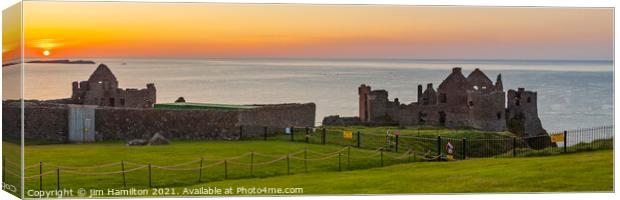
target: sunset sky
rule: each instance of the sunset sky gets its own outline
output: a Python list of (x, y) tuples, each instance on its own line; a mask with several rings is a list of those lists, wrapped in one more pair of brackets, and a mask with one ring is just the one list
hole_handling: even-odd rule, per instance
[[(485, 7), (449, 7), (342, 5), (240, 4), (186, 3), (182, 4), (146, 3), (38, 2), (24, 2), (25, 54), (27, 58), (92, 58), (99, 57), (118, 58), (245, 58), (249, 57), (286, 58), (402, 58), (425, 59), (560, 59), (611, 60), (613, 52), (613, 10), (609, 8), (511, 8)], [(4, 44), (3, 55), (10, 58), (18, 50), (13, 46)], [(46, 50), (49, 56), (43, 56)]]

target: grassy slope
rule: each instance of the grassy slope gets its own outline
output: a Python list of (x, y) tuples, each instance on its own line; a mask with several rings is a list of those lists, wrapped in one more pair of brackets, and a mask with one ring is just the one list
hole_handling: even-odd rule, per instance
[[(283, 141), (173, 141), (172, 145), (158, 146), (146, 146), (128, 147), (119, 142), (86, 144), (42, 145), (25, 146), (25, 166), (37, 165), (41, 161), (58, 165), (69, 166), (91, 166), (124, 161), (165, 166), (178, 164), (196, 160), (200, 160), (201, 156), (207, 159), (225, 159), (253, 151), (272, 155), (283, 156), (288, 153), (297, 152), (306, 148), (313, 151), (325, 153), (337, 151), (344, 147), (336, 145), (322, 145)], [(122, 174), (89, 176), (73, 175), (61, 172), (61, 188), (122, 188)], [(158, 169), (153, 169), (153, 186), (158, 187), (177, 187), (193, 185), (198, 181), (198, 170), (178, 171), (165, 171)], [(351, 148), (351, 167), (355, 169), (364, 169), (379, 166), (381, 157), (376, 156), (366, 159), (360, 158), (375, 153), (371, 150)], [(287, 174), (286, 160), (281, 160), (272, 164), (254, 167), (254, 177), (282, 176)], [(148, 188), (148, 169), (143, 169), (126, 174), (127, 187)], [(338, 156), (324, 161), (308, 161), (308, 172), (338, 171)], [(229, 179), (250, 178), (249, 167), (237, 165), (231, 162), (228, 166), (228, 173)], [(223, 179), (224, 169), (222, 164), (203, 170), (202, 181), (215, 181)], [(304, 173), (303, 161), (290, 159), (290, 174)], [(43, 189), (56, 189), (56, 173), (43, 177)], [(26, 180), (26, 189), (38, 189), (39, 185), (38, 177)], [(388, 159), (400, 154), (385, 152), (385, 165), (407, 161)], [(120, 164), (95, 170), (93, 172), (107, 172), (120, 171)], [(271, 157), (264, 157), (256, 155), (253, 159), (255, 163), (265, 162), (276, 159)], [(38, 166), (26, 170), (26, 177), (39, 174)], [(346, 170), (346, 150), (342, 155), (341, 167)], [(249, 155), (235, 161), (247, 163), (251, 162)], [(56, 171), (53, 166), (44, 166), (43, 172)], [(192, 168), (199, 167), (198, 162), (181, 168)], [(316, 154), (309, 153), (308, 158), (321, 157)], [(5, 147), (18, 146), (10, 143), (2, 143)], [(217, 161), (205, 161), (204, 165), (212, 164)], [(135, 167), (126, 165), (126, 171)], [(303, 159), (303, 153), (295, 156)]]
[(388, 130), (392, 133), (397, 129), (401, 135), (406, 135), (426, 137), (434, 137), (438, 136), (454, 138), (460, 139), (465, 137), (470, 139), (477, 138), (487, 138), (510, 137), (514, 135), (509, 132), (497, 132), (481, 131), (473, 129), (468, 129), (464, 128), (460, 129), (449, 129), (442, 127), (435, 127), (427, 126), (413, 127), (401, 128), (393, 126), (368, 127), (366, 126), (350, 126), (346, 127), (340, 126), (324, 126), (329, 130), (347, 130), (355, 132), (359, 131), (365, 133), (385, 135)]
[(456, 193), (479, 192), (556, 192), (579, 191), (613, 191), (613, 150), (598, 151), (560, 155), (556, 156), (510, 159), (485, 159), (449, 162), (426, 162), (394, 165), (389, 167), (343, 172), (323, 172), (259, 179), (250, 179), (215, 182), (194, 186), (195, 187), (227, 187), (231, 186), (260, 187), (303, 187), (305, 194), (371, 194), (404, 193)]

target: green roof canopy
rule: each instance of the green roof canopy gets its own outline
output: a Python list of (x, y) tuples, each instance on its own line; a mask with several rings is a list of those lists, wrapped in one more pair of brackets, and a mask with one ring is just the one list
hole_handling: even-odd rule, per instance
[(214, 110), (227, 111), (247, 109), (251, 109), (260, 107), (261, 106), (241, 105), (223, 104), (201, 103), (197, 103), (183, 102), (181, 103), (166, 103), (156, 104), (155, 103), (154, 108), (159, 109), (183, 109), (206, 110)]

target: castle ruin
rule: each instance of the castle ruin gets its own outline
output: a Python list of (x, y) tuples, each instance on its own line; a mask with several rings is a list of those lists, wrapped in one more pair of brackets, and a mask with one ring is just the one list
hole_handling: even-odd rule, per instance
[(425, 90), (422, 85), (417, 85), (417, 102), (406, 104), (399, 102), (398, 98), (390, 101), (387, 90), (372, 90), (370, 86), (363, 84), (358, 88), (359, 102), (359, 116), (355, 118), (341, 118), (337, 116), (329, 116), (324, 119), (324, 125), (340, 125), (345, 121), (349, 125), (356, 123), (370, 125), (397, 125), (401, 126), (424, 125), (442, 126), (451, 128), (462, 127), (469, 127), (480, 130), (491, 131), (502, 131), (507, 130), (522, 136), (529, 136), (548, 135), (542, 127), (537, 111), (537, 92), (527, 91), (523, 88), (516, 90), (509, 90), (507, 98), (504, 91), (501, 74), (497, 76), (494, 84), (481, 70), (477, 68), (466, 77), (462, 73), (461, 68), (453, 68), (451, 74), (435, 89), (432, 83), (428, 83)]
[(156, 89), (154, 84), (150, 83), (146, 85), (146, 88), (140, 89), (122, 89), (118, 87), (118, 82), (115, 76), (105, 64), (100, 64), (97, 68), (91, 75), (88, 80), (79, 82), (75, 81), (72, 84), (72, 92), (71, 101), (76, 104), (93, 105), (116, 107), (152, 108), (156, 101)]

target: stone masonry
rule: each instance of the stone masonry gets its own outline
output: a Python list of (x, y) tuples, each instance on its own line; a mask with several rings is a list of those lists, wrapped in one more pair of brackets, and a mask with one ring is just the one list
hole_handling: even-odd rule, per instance
[[(458, 127), (468, 127), (488, 131), (501, 131), (508, 130), (522, 136), (531, 136), (548, 135), (543, 128), (537, 113), (536, 92), (526, 91), (522, 87), (517, 91), (509, 90), (507, 100), (503, 87), (501, 74), (497, 76), (494, 84), (481, 70), (477, 68), (466, 77), (462, 74), (461, 68), (453, 68), (451, 74), (435, 89), (432, 83), (428, 83), (425, 90), (422, 85), (417, 85), (417, 102), (412, 102), (408, 104), (400, 103), (397, 97), (392, 102), (388, 97), (388, 92), (384, 90), (372, 90), (370, 86), (363, 84), (358, 88), (359, 100), (359, 124), (367, 125), (372, 124), (397, 124), (401, 126), (418, 125), (433, 125), (453, 128)], [(330, 125), (337, 125), (343, 121), (336, 116), (329, 116), (323, 121)], [(349, 122), (356, 121), (347, 118)]]
[(145, 89), (122, 89), (118, 87), (118, 82), (115, 76), (105, 64), (100, 64), (87, 81), (75, 82), (72, 83), (72, 92), (71, 103), (78, 104), (93, 105), (117, 107), (151, 108), (156, 102), (156, 89), (154, 84), (152, 83), (147, 84)]

